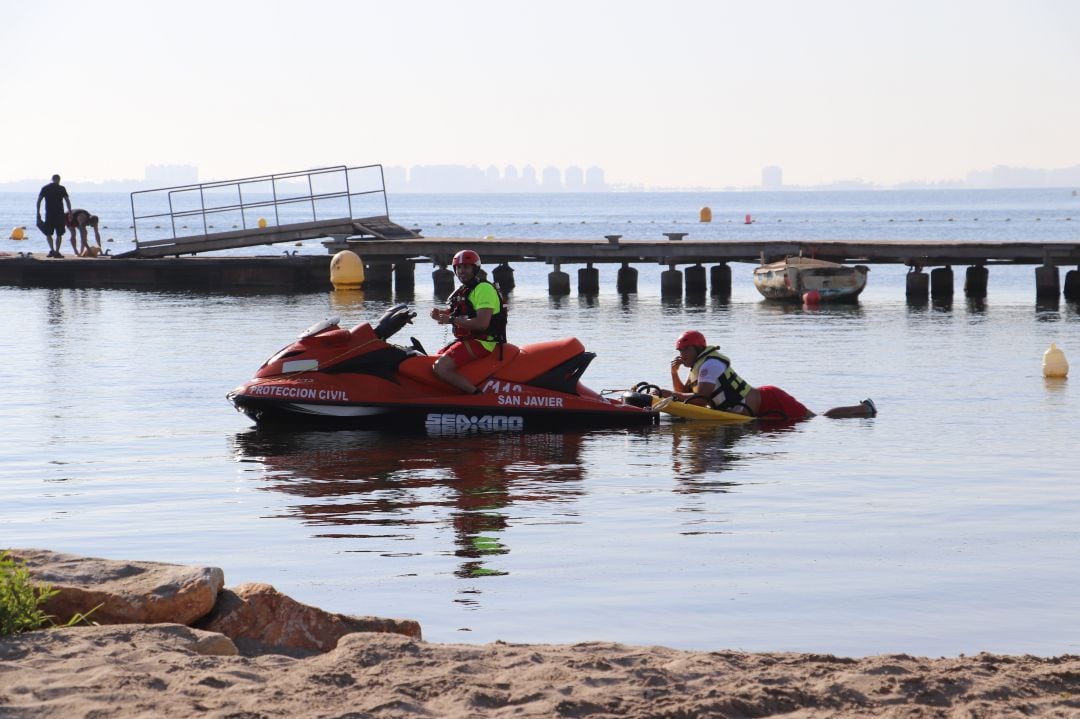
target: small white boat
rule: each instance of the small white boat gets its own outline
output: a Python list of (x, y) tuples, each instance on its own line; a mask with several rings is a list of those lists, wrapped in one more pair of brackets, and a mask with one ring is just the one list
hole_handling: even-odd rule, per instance
[(865, 286), (869, 268), (864, 265), (849, 266), (823, 260), (801, 257), (789, 257), (783, 260), (761, 265), (754, 269), (754, 284), (758, 291), (767, 299), (790, 301), (802, 301), (808, 299), (806, 294), (817, 292), (816, 296), (811, 295), (809, 299), (831, 302), (854, 302)]

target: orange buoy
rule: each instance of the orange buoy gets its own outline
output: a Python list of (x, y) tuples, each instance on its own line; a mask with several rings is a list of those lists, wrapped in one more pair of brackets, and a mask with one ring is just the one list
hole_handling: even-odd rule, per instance
[(745, 215), (744, 224), (750, 225), (753, 222), (751, 214), (747, 214)]
[(821, 294), (816, 290), (811, 290), (802, 294), (803, 303), (806, 305), (811, 306), (817, 305), (821, 300)]

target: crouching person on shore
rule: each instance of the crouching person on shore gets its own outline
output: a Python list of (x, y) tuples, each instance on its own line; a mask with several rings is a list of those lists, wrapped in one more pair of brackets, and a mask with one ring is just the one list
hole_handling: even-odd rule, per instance
[[(66, 214), (66, 225), (70, 232), (70, 241), (74, 252), (79, 256), (85, 257), (99, 255), (102, 250), (98, 216), (92, 214), (82, 208), (72, 210)], [(88, 242), (87, 227), (91, 227), (95, 233), (96, 248), (91, 247)], [(81, 240), (80, 246), (76, 247), (76, 230), (78, 230)]]

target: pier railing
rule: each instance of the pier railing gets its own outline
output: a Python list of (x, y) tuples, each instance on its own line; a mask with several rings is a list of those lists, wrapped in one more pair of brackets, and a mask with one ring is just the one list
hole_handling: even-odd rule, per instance
[(377, 164), (356, 167), (336, 166), (131, 192), (133, 228), (136, 244), (205, 236), (222, 233), (312, 223), (321, 224), (389, 214), (382, 166)]

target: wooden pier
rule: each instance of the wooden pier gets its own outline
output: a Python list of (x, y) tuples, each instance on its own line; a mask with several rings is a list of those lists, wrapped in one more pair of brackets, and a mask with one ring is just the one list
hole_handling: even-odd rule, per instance
[(527, 240), (499, 239), (429, 238), (390, 241), (350, 238), (323, 242), (330, 253), (349, 248), (365, 259), (382, 261), (425, 260), (445, 267), (459, 249), (468, 247), (479, 252), (487, 265), (497, 262), (541, 261), (550, 264), (621, 263), (625, 262), (667, 265), (731, 262), (759, 263), (763, 259), (767, 262), (799, 255), (842, 263), (899, 264), (922, 268), (953, 265), (1048, 264), (1063, 266), (1080, 264), (1080, 243), (1028, 243), (1022, 242), (962, 243), (874, 241), (829, 241), (807, 242), (775, 241), (650, 241), (545, 239)]
[[(662, 294), (729, 296), (731, 284), (731, 263), (757, 263), (798, 255), (851, 264), (899, 264), (909, 267), (907, 294), (911, 298), (952, 296), (953, 292), (953, 266), (967, 266), (963, 289), (968, 296), (986, 296), (988, 267), (1006, 265), (1035, 266), (1036, 299), (1057, 299), (1063, 295), (1059, 268), (1080, 267), (1080, 243), (958, 243), (871, 241), (790, 242), (786, 241), (729, 242), (725, 241), (623, 241), (614, 237), (600, 241), (560, 239), (534, 240), (446, 238), (388, 239), (338, 238), (325, 240), (328, 255), (301, 255), (290, 251), (255, 257), (174, 256), (152, 258), (116, 257), (48, 259), (43, 256), (0, 255), (0, 284), (21, 286), (215, 290), (220, 291), (328, 291), (330, 255), (347, 248), (364, 259), (367, 289), (413, 291), (416, 264), (432, 266), (436, 294), (448, 293), (455, 281), (448, 267), (455, 252), (468, 247), (480, 253), (486, 269), (507, 289), (513, 289), (513, 264), (538, 261), (552, 266), (548, 290), (555, 295), (570, 293), (571, 281), (563, 266), (578, 266), (578, 293), (595, 294), (599, 291), (598, 264), (620, 264), (616, 289), (623, 293), (637, 292), (637, 265), (660, 265)], [(1080, 269), (1070, 269), (1065, 274), (1064, 298), (1080, 302)]]
[(712, 265), (708, 272), (710, 295), (730, 295), (730, 262), (757, 264), (797, 255), (849, 264), (898, 264), (910, 267), (906, 294), (911, 298), (952, 296), (952, 266), (967, 266), (964, 288), (968, 296), (986, 296), (988, 267), (996, 265), (1035, 265), (1036, 298), (1043, 300), (1062, 296), (1059, 267), (1078, 266), (1066, 273), (1064, 295), (1068, 300), (1080, 300), (1080, 243), (995, 242), (968, 243), (873, 241), (683, 241), (684, 233), (668, 233), (668, 239), (660, 241), (623, 241), (619, 235), (608, 235), (601, 241), (561, 239), (510, 240), (504, 239), (429, 238), (395, 241), (379, 241), (351, 238), (331, 240), (323, 243), (331, 253), (349, 249), (364, 259), (368, 281), (377, 286), (398, 285), (411, 288), (415, 281), (412, 274), (416, 263), (428, 263), (442, 269), (432, 273), (437, 293), (453, 285), (453, 276), (446, 268), (457, 251), (465, 247), (476, 250), (497, 281), (513, 283), (511, 263), (541, 262), (554, 266), (548, 282), (551, 294), (569, 294), (570, 283), (562, 265), (578, 265), (579, 293), (595, 294), (597, 280), (594, 264), (621, 264), (617, 286), (620, 292), (636, 292), (636, 264), (654, 264), (668, 267), (661, 275), (661, 291), (665, 294), (694, 294), (705, 293), (706, 265)]

